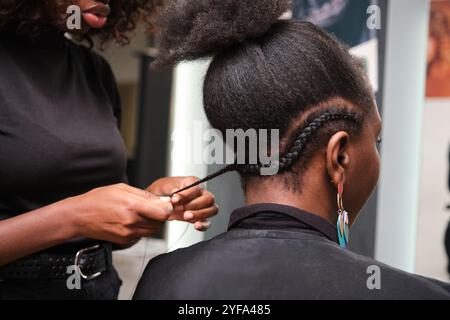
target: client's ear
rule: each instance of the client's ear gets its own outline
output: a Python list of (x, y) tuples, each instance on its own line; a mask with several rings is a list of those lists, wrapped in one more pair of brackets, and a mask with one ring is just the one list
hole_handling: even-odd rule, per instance
[(328, 174), (330, 178), (336, 185), (340, 183), (345, 183), (345, 174), (348, 168), (350, 162), (350, 158), (348, 150), (349, 136), (347, 132), (343, 131), (339, 131), (332, 136), (329, 141), (327, 147), (327, 151), (326, 155), (327, 159), (327, 168)]

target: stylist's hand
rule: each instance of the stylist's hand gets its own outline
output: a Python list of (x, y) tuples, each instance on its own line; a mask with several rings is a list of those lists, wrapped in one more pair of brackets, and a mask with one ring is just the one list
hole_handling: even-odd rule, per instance
[[(186, 221), (194, 224), (195, 228), (200, 231), (206, 231), (210, 226), (210, 222), (206, 219), (218, 214), (218, 207), (215, 203), (214, 195), (210, 192), (205, 190), (200, 186), (196, 186), (174, 195), (170, 200), (174, 208), (174, 212), (169, 218), (169, 220), (175, 220)], [(156, 181), (146, 189), (157, 196), (169, 196), (174, 192), (199, 180), (197, 177), (166, 177)]]
[(74, 216), (77, 236), (90, 238), (108, 241), (122, 245), (128, 245), (132, 244), (141, 238), (150, 236), (157, 232), (161, 226), (163, 222), (167, 221), (173, 210), (173, 206), (169, 201), (165, 201), (145, 190), (138, 189), (125, 184), (118, 184), (95, 189), (82, 195), (66, 199), (66, 203)]

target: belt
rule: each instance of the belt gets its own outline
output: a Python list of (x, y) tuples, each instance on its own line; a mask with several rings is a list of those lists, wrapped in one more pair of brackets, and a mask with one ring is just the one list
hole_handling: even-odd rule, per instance
[(75, 272), (78, 272), (81, 277), (88, 280), (97, 277), (107, 270), (112, 263), (111, 254), (111, 244), (98, 244), (93, 246), (82, 249), (73, 254), (38, 253), (18, 260), (0, 268), (0, 281), (5, 280), (19, 280), (42, 279), (66, 279)]

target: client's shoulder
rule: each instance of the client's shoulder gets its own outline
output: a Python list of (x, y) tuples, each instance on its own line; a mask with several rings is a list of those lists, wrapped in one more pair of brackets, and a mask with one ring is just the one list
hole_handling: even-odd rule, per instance
[[(140, 279), (134, 295), (133, 299), (143, 299), (147, 300), (154, 299), (176, 299), (180, 298), (176, 294), (178, 291), (176, 287), (187, 281), (194, 281), (196, 273), (203, 272), (207, 264), (197, 267), (193, 266), (194, 263), (199, 261), (198, 257), (205, 254), (205, 250), (209, 245), (210, 241), (200, 242), (188, 247), (175, 250), (171, 252), (159, 255), (152, 259), (147, 265)], [(197, 270), (194, 273), (190, 270)]]
[(315, 233), (281, 231), (240, 229), (227, 232), (211, 240), (202, 242), (189, 247), (156, 257), (148, 265), (141, 279), (135, 295), (136, 299), (221, 299), (225, 298), (242, 299), (422, 299), (430, 298), (441, 299), (450, 298), (450, 285), (405, 272), (372, 259), (341, 248), (335, 243)]
[(318, 247), (328, 256), (334, 265), (334, 274), (344, 273), (347, 274), (347, 280), (352, 279), (349, 283), (361, 282), (365, 282), (365, 286), (370, 292), (369, 298), (394, 299), (450, 299), (450, 283), (445, 282), (415, 274), (396, 268), (374, 259), (353, 252), (349, 250), (343, 250), (338, 246), (330, 242), (328, 243), (317, 243)]

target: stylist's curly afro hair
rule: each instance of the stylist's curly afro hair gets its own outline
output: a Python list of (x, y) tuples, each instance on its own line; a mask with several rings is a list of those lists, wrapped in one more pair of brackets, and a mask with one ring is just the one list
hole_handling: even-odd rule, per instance
[[(92, 47), (93, 43), (93, 38), (97, 38), (101, 46), (110, 41), (114, 41), (119, 44), (124, 45), (129, 43), (129, 33), (136, 28), (138, 20), (142, 19), (147, 22), (147, 26), (150, 32), (153, 28), (152, 19), (155, 13), (163, 4), (165, 0), (115, 0), (110, 2), (111, 13), (108, 17), (108, 21), (105, 27), (101, 29), (91, 29), (88, 33), (78, 37), (78, 40), (83, 40), (88, 42)], [(69, 5), (73, 4), (73, 0), (0, 0), (0, 32), (5, 30), (15, 32), (19, 34), (32, 37), (42, 32), (50, 29), (51, 13), (58, 12), (64, 13)], [(66, 17), (61, 16), (61, 20)]]

